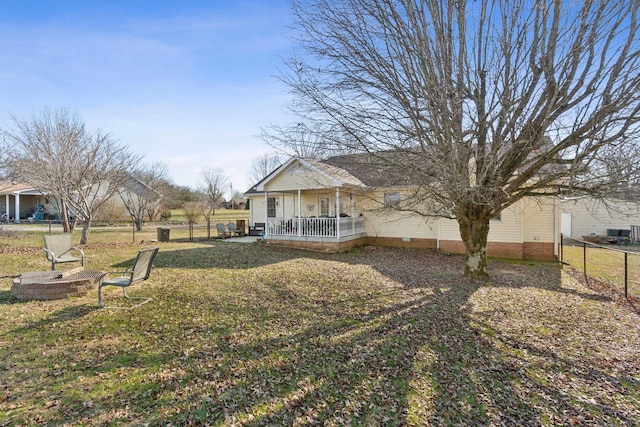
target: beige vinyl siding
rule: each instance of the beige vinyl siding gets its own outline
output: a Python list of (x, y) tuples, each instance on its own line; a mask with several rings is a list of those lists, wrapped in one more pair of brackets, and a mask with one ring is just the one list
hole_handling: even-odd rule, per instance
[[(502, 212), (501, 219), (495, 219), (490, 221), (490, 229), (488, 239), (491, 242), (499, 242), (522, 243), (521, 225), (521, 221), (517, 212), (511, 209), (508, 209)], [(444, 218), (440, 220), (440, 240), (461, 240), (458, 221)]]
[[(554, 234), (555, 224), (554, 219), (555, 211), (553, 198), (547, 198), (540, 201), (525, 199), (506, 209), (501, 214), (500, 219), (494, 219), (490, 221), (489, 242), (517, 243), (538, 241), (543, 242), (554, 242)], [(457, 220), (440, 219), (440, 240), (461, 240)]]
[(368, 237), (385, 237), (409, 239), (413, 238), (428, 239), (437, 239), (437, 220), (423, 217), (413, 213), (396, 211), (391, 208), (386, 209), (382, 208), (382, 202), (384, 199), (384, 193), (393, 193), (399, 191), (396, 189), (388, 189), (390, 190), (377, 192), (368, 197), (356, 197), (356, 207), (361, 208), (365, 219), (365, 231)]
[[(524, 210), (522, 218), (523, 225), (522, 228), (523, 242), (541, 242), (552, 243), (556, 241), (556, 232), (559, 238), (559, 210), (555, 205), (560, 203), (556, 198), (550, 197), (542, 199), (525, 199), (521, 202)], [(556, 230), (556, 223), (558, 227)]]
[(571, 214), (571, 236), (575, 238), (579, 238), (590, 235), (595, 229), (595, 235), (607, 235), (607, 229), (624, 229), (629, 230), (631, 225), (640, 225), (640, 204), (638, 203), (615, 200), (608, 201), (609, 207), (602, 202), (591, 198), (585, 197), (585, 198), (563, 201), (562, 204), (562, 212)]
[(520, 243), (522, 242), (522, 212), (521, 207), (517, 204), (502, 211), (499, 219), (490, 220), (490, 229), (488, 237), (488, 242), (497, 242)]
[(333, 183), (324, 175), (320, 173), (311, 171), (305, 168), (299, 167), (296, 163), (282, 172), (266, 185), (266, 190), (270, 192), (273, 191), (286, 191), (297, 190), (329, 188), (333, 186)]
[(261, 195), (250, 196), (250, 224), (252, 225), (256, 223), (264, 223), (266, 216), (266, 205), (264, 195), (260, 194)]
[(364, 213), (365, 221), (365, 231), (369, 237), (390, 237), (411, 239), (409, 238), (435, 239), (437, 235), (437, 220), (429, 220), (418, 215), (392, 211), (386, 212), (375, 211), (373, 212)]
[(459, 230), (459, 226), (456, 220), (441, 218), (439, 221), (439, 240), (461, 240)]

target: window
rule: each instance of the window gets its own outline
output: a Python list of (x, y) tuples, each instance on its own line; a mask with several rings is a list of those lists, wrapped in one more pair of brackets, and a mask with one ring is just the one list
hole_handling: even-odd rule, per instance
[(398, 192), (394, 192), (392, 193), (384, 193), (384, 205), (387, 207), (392, 207), (398, 205), (400, 201), (400, 193)]
[(330, 213), (330, 199), (325, 197), (321, 197), (320, 199), (319, 197), (319, 210), (320, 208), (319, 215), (321, 217), (328, 217)]
[(277, 199), (275, 198), (271, 198), (271, 197), (267, 199), (267, 217), (270, 218), (275, 218), (276, 216)]

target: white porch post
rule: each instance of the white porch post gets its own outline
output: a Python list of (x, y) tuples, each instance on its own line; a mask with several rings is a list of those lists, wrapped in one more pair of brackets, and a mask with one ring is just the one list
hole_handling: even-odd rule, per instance
[(351, 205), (352, 233), (353, 234), (355, 234), (355, 202), (353, 194), (354, 193), (350, 194)]
[(265, 217), (264, 222), (265, 226), (264, 233), (265, 237), (267, 236), (268, 232), (268, 193), (266, 187), (265, 190), (265, 197), (264, 201), (265, 211)]
[(19, 223), (20, 221), (20, 217), (19, 219), (20, 213), (20, 193), (15, 193), (15, 206), (14, 221), (15, 223)]
[(5, 197), (5, 204), (7, 220), (9, 219), (10, 215), (10, 198), (9, 194), (6, 194)]
[(301, 189), (299, 188), (297, 193), (298, 198), (297, 202), (298, 206), (298, 212), (297, 231), (297, 237), (301, 237), (302, 228), (301, 225)]
[(339, 187), (336, 187), (336, 236), (339, 240), (340, 236), (340, 194)]

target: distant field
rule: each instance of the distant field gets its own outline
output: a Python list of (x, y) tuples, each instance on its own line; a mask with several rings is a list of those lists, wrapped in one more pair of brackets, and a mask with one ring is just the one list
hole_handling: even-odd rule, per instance
[[(212, 219), (212, 222), (221, 222), (232, 220), (249, 220), (249, 210), (241, 210), (221, 209), (216, 211)], [(171, 210), (171, 217), (170, 221), (182, 221), (186, 222), (187, 220), (182, 210), (178, 209), (174, 210)], [(206, 223), (204, 217), (201, 217), (199, 222)]]

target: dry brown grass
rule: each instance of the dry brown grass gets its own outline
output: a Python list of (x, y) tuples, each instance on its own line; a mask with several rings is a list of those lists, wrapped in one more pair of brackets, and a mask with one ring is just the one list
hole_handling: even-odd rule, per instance
[[(483, 284), (462, 278), (463, 259), (420, 250), (365, 248), (335, 255), (302, 252), (256, 244), (218, 242), (163, 242), (150, 280), (130, 293), (153, 296), (154, 302), (130, 311), (99, 310), (95, 294), (82, 298), (45, 302), (18, 302), (10, 296), (6, 278), (0, 289), (0, 348), (0, 425), (385, 425), (634, 425), (640, 423), (640, 318), (634, 310), (588, 288), (554, 264), (493, 261), (490, 265), (491, 280)], [(113, 269), (132, 259), (139, 245), (96, 237), (96, 243), (86, 249), (92, 268)], [(5, 277), (46, 264), (35, 237), (18, 250), (10, 244), (1, 245), (0, 266)], [(119, 299), (117, 289), (106, 296)]]

